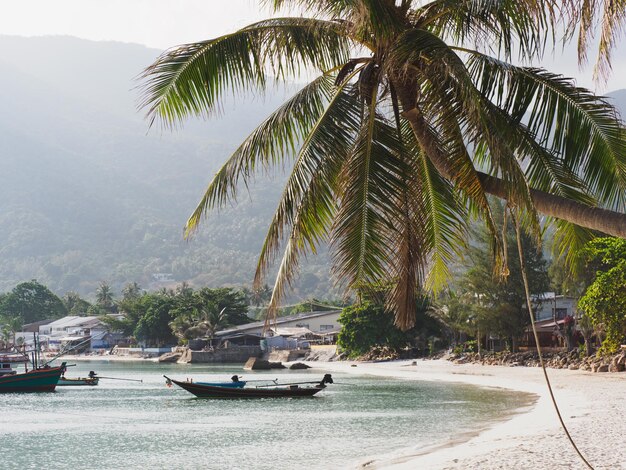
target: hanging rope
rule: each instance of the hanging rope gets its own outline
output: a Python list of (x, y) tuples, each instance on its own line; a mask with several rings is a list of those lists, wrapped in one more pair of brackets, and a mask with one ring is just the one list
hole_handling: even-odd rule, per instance
[(541, 349), (533, 315), (531, 302), (530, 293), (522, 247), (520, 226), (516, 217), (511, 210), (511, 215), (516, 231), (517, 244), (520, 263), (520, 268), (522, 275), (525, 292), (527, 307), (529, 314), (533, 333), (540, 363), (553, 405), (561, 425), (569, 441), (582, 461), (584, 462), (589, 469), (594, 470), (594, 468), (583, 455), (572, 438), (565, 424), (556, 401), (542, 356)]

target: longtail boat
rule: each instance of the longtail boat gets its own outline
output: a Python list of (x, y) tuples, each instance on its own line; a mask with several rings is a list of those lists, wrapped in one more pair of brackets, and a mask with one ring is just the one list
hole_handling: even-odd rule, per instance
[(46, 366), (21, 373), (7, 374), (0, 376), (0, 393), (19, 392), (50, 392), (54, 391), (60, 377), (67, 367), (64, 361), (59, 367), (52, 367)]
[(68, 378), (63, 375), (59, 378), (58, 386), (96, 386), (99, 382), (99, 378), (94, 371), (89, 371), (88, 377), (82, 378)]
[(168, 385), (174, 384), (200, 398), (261, 398), (284, 397), (311, 397), (326, 388), (326, 384), (332, 384), (333, 380), (330, 374), (326, 374), (321, 381), (291, 383), (285, 384), (261, 385), (253, 387), (237, 387), (203, 383), (204, 382), (182, 381), (178, 381), (165, 376)]
[(196, 385), (211, 386), (215, 387), (238, 388), (243, 388), (247, 383), (247, 381), (241, 381), (238, 375), (233, 375), (230, 382), (195, 382)]

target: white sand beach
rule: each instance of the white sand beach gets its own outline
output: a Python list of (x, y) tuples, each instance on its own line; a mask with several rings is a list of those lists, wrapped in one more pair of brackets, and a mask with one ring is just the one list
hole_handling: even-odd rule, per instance
[[(506, 420), (454, 439), (447, 444), (428, 449), (413, 448), (382, 456), (365, 456), (355, 467), (371, 469), (507, 469), (582, 469), (587, 468), (578, 457), (559, 425), (540, 368), (485, 366), (471, 364), (457, 365), (444, 360), (430, 361), (418, 360), (415, 366), (409, 361), (378, 363), (334, 362), (323, 364), (328, 371), (368, 374), (414, 380), (418, 379), (464, 383), (490, 387), (497, 387), (532, 393), (538, 396), (537, 402)], [(578, 446), (595, 469), (626, 469), (626, 373), (594, 373), (579, 371), (547, 369), (565, 422)], [(309, 363), (314, 367), (321, 368), (321, 363)]]
[(83, 354), (75, 355), (67, 354), (58, 359), (69, 363), (74, 362), (106, 361), (109, 362), (158, 362), (158, 358), (144, 358), (132, 355), (87, 355)]

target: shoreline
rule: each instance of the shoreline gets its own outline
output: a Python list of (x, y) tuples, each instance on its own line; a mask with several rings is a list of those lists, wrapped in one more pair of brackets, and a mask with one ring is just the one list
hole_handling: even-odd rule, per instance
[[(559, 424), (540, 368), (515, 367), (469, 364), (454, 364), (445, 360), (417, 360), (415, 365), (411, 365), (413, 361), (401, 361), (372, 363), (348, 361), (324, 363), (324, 368), (332, 372), (367, 374), (401, 379), (451, 382), (529, 393), (537, 397), (535, 404), (515, 410), (501, 420), (489, 422), (477, 429), (454, 436), (448, 441), (425, 448), (416, 446), (377, 456), (364, 455), (354, 468), (407, 470), (411, 469), (554, 469), (579, 469), (587, 468), (575, 453)], [(549, 369), (548, 374), (565, 423), (581, 451), (596, 469), (626, 469), (626, 450), (623, 444), (623, 437), (626, 433), (626, 374), (597, 374), (581, 371)], [(310, 362), (311, 366), (320, 368), (321, 364)]]
[(158, 362), (158, 357), (154, 358), (145, 358), (133, 356), (104, 355), (71, 355), (63, 355), (63, 357), (56, 360), (57, 361), (61, 361), (70, 362), (74, 361), (79, 362), (100, 361), (111, 362)]
[[(379, 455), (364, 455), (351, 468), (404, 470), (501, 469), (583, 469), (587, 468), (576, 454), (561, 428), (551, 402), (541, 368), (473, 364), (456, 364), (446, 360), (427, 360), (419, 359), (387, 362), (358, 362), (354, 361), (326, 362), (308, 361), (311, 367), (329, 372), (390, 377), (402, 380), (418, 380), (470, 384), (481, 387), (502, 389), (532, 394), (536, 399), (532, 404), (515, 409), (498, 419), (485, 422), (475, 429), (454, 434), (449, 440), (425, 446), (420, 444)], [(578, 370), (548, 369), (548, 374), (564, 420), (575, 442), (596, 470), (626, 470), (626, 448), (622, 442), (626, 433), (626, 373), (594, 373)], [(66, 356), (66, 361), (157, 362), (156, 358), (109, 355), (101, 356)]]

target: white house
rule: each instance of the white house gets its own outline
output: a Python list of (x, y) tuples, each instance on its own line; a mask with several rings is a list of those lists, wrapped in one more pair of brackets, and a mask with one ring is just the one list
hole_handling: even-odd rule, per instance
[[(329, 311), (304, 313), (294, 315), (276, 318), (275, 326), (281, 329), (292, 328), (305, 328), (318, 335), (326, 334), (339, 331), (342, 328), (338, 321), (341, 310), (333, 310)], [(240, 334), (253, 334), (261, 336), (264, 328), (264, 321), (259, 321), (233, 327), (216, 333), (215, 337), (222, 337)], [(274, 321), (271, 326), (274, 327)]]
[[(117, 333), (113, 333), (109, 332), (108, 326), (101, 321), (99, 317), (93, 316), (68, 316), (39, 327), (39, 335), (48, 339), (48, 349), (59, 349), (64, 345), (68, 343), (78, 344), (89, 340), (87, 345), (87, 349), (109, 348), (113, 346), (116, 340), (120, 339), (121, 335)], [(122, 318), (124, 315), (113, 315), (118, 318)]]
[(578, 299), (569, 296), (561, 295), (557, 295), (551, 291), (537, 296), (538, 304), (535, 315), (535, 321), (551, 320), (556, 316), (556, 320), (561, 320), (568, 316), (577, 317), (577, 308), (576, 308)]

